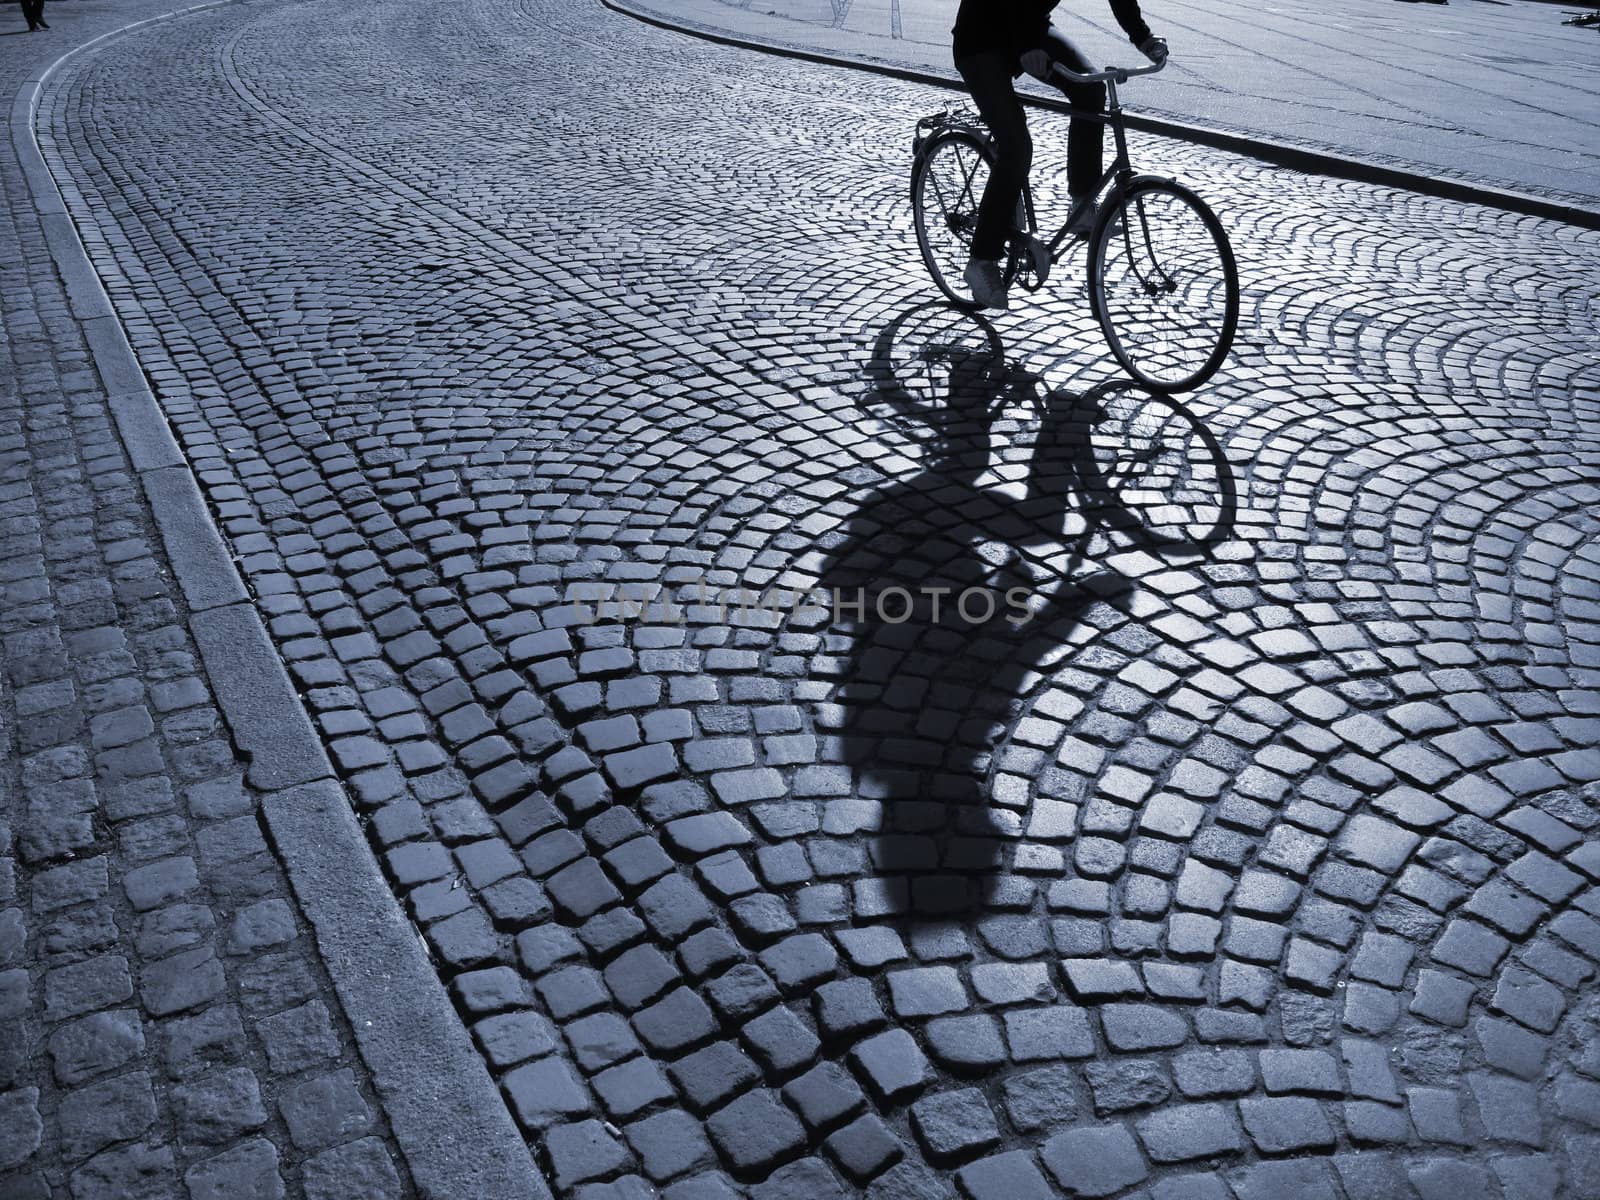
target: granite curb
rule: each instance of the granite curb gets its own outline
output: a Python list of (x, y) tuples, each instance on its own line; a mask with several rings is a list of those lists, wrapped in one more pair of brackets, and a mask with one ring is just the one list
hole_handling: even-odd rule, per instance
[(189, 623), (218, 703), (238, 748), (250, 760), (249, 782), (263, 792), (258, 818), (317, 937), (318, 947), (420, 1194), (434, 1199), (468, 1194), (480, 1200), (548, 1200), (549, 1192), (410, 924), (384, 880), (339, 780), (279, 658), (175, 437), (143, 374), (38, 146), (34, 124), (41, 89), (61, 63), (92, 47), (142, 27), (242, 2), (213, 0), (130, 23), (76, 46), (28, 79), (12, 100), (9, 125), (12, 144), (45, 229), (50, 252), (108, 394), (114, 419), (190, 612)]
[[(1333, 154), (1198, 124), (1127, 113), (1124, 122), (1130, 128), (1243, 155), (1294, 170), (1401, 189), (1443, 199), (1486, 206), (1513, 213), (1558, 221), (1586, 228), (1600, 229), (1600, 211), (1534, 195), (1405, 170), (1354, 156)], [(718, 44), (965, 92), (965, 84), (953, 73), (939, 73), (906, 66), (869, 61), (815, 49), (806, 49), (676, 22), (620, 0), (598, 0), (605, 8), (648, 24)], [(1018, 94), (1026, 106), (1062, 113), (1071, 112), (1067, 101), (1024, 93)]]

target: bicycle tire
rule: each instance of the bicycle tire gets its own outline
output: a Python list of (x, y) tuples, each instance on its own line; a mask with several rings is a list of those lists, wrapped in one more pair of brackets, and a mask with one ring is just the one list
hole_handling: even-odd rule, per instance
[(1174, 181), (1142, 175), (1116, 191), (1102, 208), (1090, 236), (1088, 270), (1091, 306), (1115, 358), (1134, 379), (1153, 391), (1165, 393), (1190, 391), (1212, 377), (1230, 351), (1238, 320), (1240, 300), (1237, 266), (1227, 235), (1215, 214), (1193, 191)]
[[(912, 205), (919, 250), (927, 270), (942, 293), (956, 305), (972, 308), (978, 307), (963, 277), (977, 220), (977, 209), (992, 166), (993, 152), (986, 141), (965, 130), (950, 130), (932, 137), (916, 160), (912, 182)], [(1008, 288), (1020, 266), (1015, 250), (1008, 246), (1002, 270)], [(1019, 217), (1030, 210), (1025, 195), (1019, 202)]]

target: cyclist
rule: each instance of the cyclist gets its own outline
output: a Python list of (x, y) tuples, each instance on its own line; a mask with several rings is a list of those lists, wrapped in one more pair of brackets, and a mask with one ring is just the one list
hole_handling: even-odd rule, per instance
[[(953, 58), (991, 134), (997, 156), (980, 203), (965, 279), (980, 306), (1005, 310), (1008, 302), (999, 261), (1014, 223), (1014, 214), (1031, 166), (1032, 146), (1025, 115), (1012, 81), (1023, 72), (1049, 83), (1055, 62), (1081, 74), (1094, 70), (1082, 53), (1050, 23), (1050, 15), (1059, 0), (961, 0), (953, 32)], [(1093, 193), (1102, 171), (1103, 122), (1077, 113), (1101, 113), (1107, 93), (1103, 83), (1058, 83), (1074, 111), (1068, 138), (1068, 189), (1076, 211), (1069, 228), (1074, 236), (1087, 236), (1096, 215)], [(1168, 52), (1165, 40), (1154, 36), (1142, 18), (1138, 0), (1109, 0), (1113, 15), (1132, 43), (1152, 62), (1163, 63)]]

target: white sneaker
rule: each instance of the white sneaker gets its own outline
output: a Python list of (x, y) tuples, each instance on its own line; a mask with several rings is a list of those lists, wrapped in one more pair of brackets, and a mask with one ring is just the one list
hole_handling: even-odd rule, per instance
[(1009, 302), (1000, 266), (998, 261), (971, 259), (964, 272), (964, 279), (972, 293), (975, 302), (981, 307), (1004, 311), (1009, 309)]

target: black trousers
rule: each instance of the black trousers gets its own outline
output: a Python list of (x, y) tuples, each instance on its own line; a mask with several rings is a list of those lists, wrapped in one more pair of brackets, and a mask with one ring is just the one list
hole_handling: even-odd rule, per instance
[(44, 0), (21, 0), (22, 12), (30, 30), (42, 22)]
[[(971, 250), (972, 258), (1000, 259), (1013, 224), (1015, 211), (1031, 166), (1032, 144), (1025, 115), (1013, 82), (1019, 71), (1018, 55), (1002, 51), (982, 51), (954, 61), (991, 133), (998, 157), (979, 205), (978, 219)], [(1104, 123), (1091, 117), (1074, 117), (1069, 124), (1068, 155), (1068, 187), (1074, 198), (1093, 191), (1102, 171)], [(1095, 70), (1079, 50), (1052, 25), (1038, 48), (1044, 49), (1052, 60), (1080, 73)], [(1058, 84), (1076, 113), (1101, 113), (1105, 108), (1106, 89), (1103, 83), (1083, 84)]]

